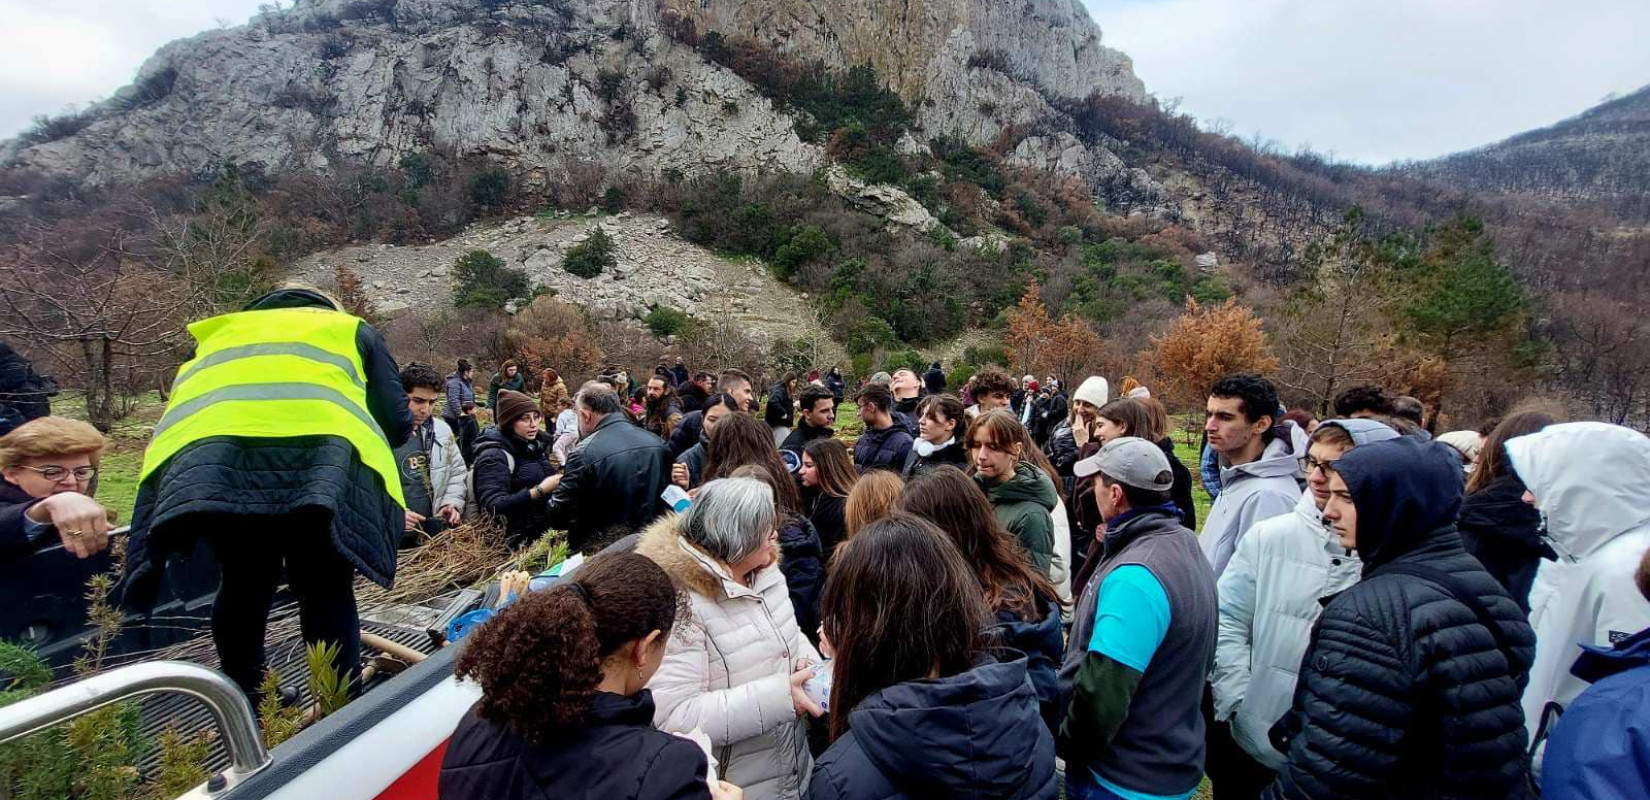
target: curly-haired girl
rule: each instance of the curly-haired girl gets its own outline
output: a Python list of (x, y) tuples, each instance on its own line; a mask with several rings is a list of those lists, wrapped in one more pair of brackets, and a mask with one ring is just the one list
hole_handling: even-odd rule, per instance
[(467, 637), (454, 674), (480, 684), (483, 694), (450, 739), (439, 778), (440, 797), (526, 800), (546, 797), (611, 800), (740, 800), (741, 790), (723, 782), (707, 785), (707, 757), (694, 742), (655, 729), (653, 696), (644, 687), (664, 658), (665, 643), (686, 601), (662, 568), (641, 555), (622, 553), (594, 557), (567, 580), (546, 591), (527, 595)]

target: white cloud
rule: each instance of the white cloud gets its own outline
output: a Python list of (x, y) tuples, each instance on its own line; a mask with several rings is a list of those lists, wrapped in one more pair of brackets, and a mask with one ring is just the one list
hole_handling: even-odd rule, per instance
[(1370, 163), (1436, 156), (1481, 145), (1579, 113), (1610, 92), (1628, 92), (1650, 82), (1650, 47), (1645, 47), (1643, 32), (1650, 29), (1650, 3), (1645, 0), (1083, 0), (1104, 31), (1104, 42), (1129, 54), (1148, 89), (1163, 98), (1181, 97), (1183, 109), (1205, 120), (1225, 119), (1242, 135), (1258, 132), (1292, 147), (1304, 144), (1346, 160)]
[(165, 43), (215, 27), (219, 18), (240, 25), (256, 12), (259, 0), (47, 0), (0, 0), (0, 18), (3, 22), (6, 44), (0, 48), (0, 138), (5, 138), (27, 127), (32, 116), (58, 113), (71, 104), (83, 106), (94, 99), (106, 97), (130, 82), (145, 59)]

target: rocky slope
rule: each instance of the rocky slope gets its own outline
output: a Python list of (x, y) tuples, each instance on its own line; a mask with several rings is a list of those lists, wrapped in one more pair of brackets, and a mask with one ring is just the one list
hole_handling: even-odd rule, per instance
[[(594, 216), (562, 212), (477, 226), (457, 237), (427, 246), (364, 245), (315, 254), (292, 265), (293, 278), (319, 285), (331, 284), (336, 266), (345, 265), (362, 277), (364, 289), (379, 311), (388, 315), (450, 306), (453, 298), (452, 266), (459, 257), (472, 250), (484, 250), (527, 272), (534, 286), (553, 290), (559, 298), (586, 308), (595, 319), (634, 320), (656, 306), (670, 307), (696, 315), (731, 315), (741, 327), (765, 343), (780, 338), (794, 339), (818, 328), (805, 296), (773, 279), (757, 261), (727, 259), (676, 238), (667, 219), (649, 216)], [(615, 241), (617, 267), (592, 279), (578, 278), (562, 269), (562, 257), (572, 246), (585, 240), (598, 225)]]
[[(700, 32), (754, 38), (780, 51), (838, 66), (868, 63), (917, 110), (916, 146), (945, 133), (982, 145), (1011, 125), (1029, 125), (1054, 115), (1050, 102), (1101, 92), (1145, 97), (1126, 57), (1101, 45), (1101, 32), (1077, 0), (876, 0), (847, 4), (818, 0), (578, 0), (309, 0), (289, 10), (262, 15), (247, 26), (211, 31), (166, 45), (144, 65), (135, 83), (82, 116), (85, 128), (53, 141), (15, 140), (0, 146), (0, 160), (53, 174), (72, 174), (95, 184), (210, 169), (226, 161), (272, 170), (323, 169), (341, 161), (388, 165), (411, 153), (434, 149), (487, 157), (539, 182), (556, 181), (573, 165), (594, 165), (614, 175), (695, 174), (717, 169), (810, 171), (825, 162), (821, 149), (800, 141), (791, 121), (744, 80), (662, 33), (661, 19), (690, 18)], [(1115, 179), (1121, 167), (1110, 153), (1067, 153), (1069, 142), (1032, 143), (1026, 160), (1080, 170), (1090, 180)]]
[(1601, 104), (1573, 118), (1487, 146), (1428, 162), (1400, 167), (1403, 171), (1432, 178), (1469, 191), (1528, 196), (1566, 202), (1601, 201), (1638, 220), (1650, 220), (1650, 148), (1650, 85), (1633, 93)]

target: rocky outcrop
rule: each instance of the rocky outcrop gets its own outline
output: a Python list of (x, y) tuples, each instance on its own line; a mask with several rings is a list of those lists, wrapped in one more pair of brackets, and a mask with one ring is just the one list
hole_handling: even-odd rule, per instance
[[(362, 276), (364, 290), (380, 312), (393, 315), (415, 310), (449, 308), (453, 297), (452, 264), (471, 250), (485, 250), (514, 267), (524, 269), (534, 287), (554, 291), (557, 297), (585, 308), (597, 319), (637, 321), (655, 306), (669, 307), (702, 317), (730, 315), (759, 340), (794, 339), (816, 328), (806, 296), (772, 278), (758, 260), (728, 260), (676, 237), (667, 219), (623, 214), (602, 218), (564, 212), (537, 217), (524, 217), (493, 225), (478, 225), (455, 238), (427, 246), (364, 245), (323, 252), (302, 259), (291, 267), (294, 279), (329, 286), (340, 264)], [(598, 225), (614, 240), (617, 265), (592, 279), (576, 277), (561, 267), (564, 254), (576, 244), (585, 240)]]
[(339, 160), (392, 165), (408, 153), (434, 149), (488, 156), (522, 173), (552, 180), (573, 164), (594, 165), (612, 174), (658, 175), (670, 169), (690, 175), (720, 168), (809, 171), (824, 163), (821, 151), (799, 140), (790, 121), (741, 78), (658, 35), (614, 40), (612, 32), (630, 19), (629, 7), (618, 2), (581, 3), (564, 19), (552, 5), (513, 7), (487, 15), (474, 0), (408, 0), (395, 6), (401, 21), (336, 19), (350, 3), (316, 3), (245, 27), (210, 32), (167, 45), (145, 64), (135, 87), (167, 75), (165, 95), (137, 105), (122, 97), (93, 110), (98, 119), (75, 136), (26, 148), (13, 141), (6, 160), (46, 172), (75, 174), (96, 183), (212, 168), (228, 160), (275, 170), (324, 168)]
[[(784, 52), (839, 67), (869, 63), (913, 105), (916, 127), (907, 149), (921, 150), (932, 136), (952, 135), (979, 146), (1059, 114), (1052, 104), (1101, 92), (1145, 96), (1126, 56), (1102, 46), (1100, 30), (1077, 0), (870, 0), (846, 4), (830, 0), (517, 0), (309, 0), (294, 8), (262, 15), (247, 26), (207, 32), (165, 46), (144, 65), (135, 84), (87, 112), (89, 126), (56, 142), (0, 144), (0, 161), (99, 184), (212, 169), (229, 162), (276, 171), (326, 168), (341, 161), (391, 166), (410, 153), (432, 150), (487, 157), (539, 182), (555, 181), (575, 166), (592, 165), (613, 176), (704, 173), (711, 170), (810, 171), (826, 164), (822, 151), (798, 139), (793, 121), (739, 77), (662, 34), (659, 22), (672, 15), (687, 16), (702, 31), (755, 39)], [(1062, 157), (1054, 166), (1099, 181), (1105, 171), (1080, 166), (1117, 160), (1108, 153)]]
[(752, 37), (775, 48), (832, 65), (871, 64), (908, 102), (932, 101), (940, 105), (952, 98), (950, 79), (967, 74), (971, 59), (996, 60), (1008, 72), (1054, 98), (1081, 99), (1096, 91), (1144, 99), (1145, 91), (1127, 56), (1102, 45), (1101, 29), (1089, 16), (1081, 0), (794, 0), (660, 0), (663, 6), (694, 21), (699, 29)]
[(923, 232), (927, 232), (944, 226), (925, 207), (904, 191), (894, 186), (867, 183), (854, 177), (841, 165), (834, 165), (826, 172), (827, 182), (832, 192), (846, 199), (856, 207), (870, 214), (884, 218), (892, 225), (906, 226)]

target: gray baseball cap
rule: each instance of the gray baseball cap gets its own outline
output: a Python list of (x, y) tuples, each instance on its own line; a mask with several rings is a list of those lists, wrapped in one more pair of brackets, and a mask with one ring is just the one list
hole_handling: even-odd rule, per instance
[(1087, 477), (1101, 472), (1113, 481), (1144, 490), (1169, 491), (1173, 486), (1173, 476), (1166, 456), (1157, 445), (1138, 437), (1120, 437), (1107, 443), (1093, 456), (1076, 462), (1072, 468), (1077, 477)]

